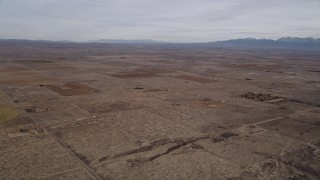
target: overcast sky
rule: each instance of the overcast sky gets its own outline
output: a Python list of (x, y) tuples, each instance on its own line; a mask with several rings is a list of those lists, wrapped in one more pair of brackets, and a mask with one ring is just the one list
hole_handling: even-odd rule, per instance
[(193, 42), (212, 41), (248, 37), (276, 39), (283, 36), (314, 37), (320, 38), (320, 0), (0, 0), (0, 38), (48, 39), (53, 40), (72, 40), (81, 41), (99, 39), (150, 39), (175, 42)]

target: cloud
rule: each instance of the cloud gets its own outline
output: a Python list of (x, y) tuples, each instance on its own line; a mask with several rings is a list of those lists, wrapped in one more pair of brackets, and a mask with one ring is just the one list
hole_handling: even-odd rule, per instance
[(235, 38), (239, 38), (247, 36), (255, 37), (276, 38), (289, 35), (296, 36), (319, 36), (320, 28), (320, 0), (271, 0), (267, 1), (253, 0), (227, 0), (223, 1), (217, 0), (149, 0), (68, 0), (0, 0), (0, 38), (16, 38), (49, 39), (59, 40), (66, 39), (70, 40), (113, 39), (117, 38), (126, 39), (134, 39), (147, 38), (159, 40), (184, 42), (187, 41), (208, 41)]

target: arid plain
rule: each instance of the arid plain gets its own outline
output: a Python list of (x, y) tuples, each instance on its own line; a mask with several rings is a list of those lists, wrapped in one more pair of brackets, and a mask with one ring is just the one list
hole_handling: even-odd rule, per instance
[(165, 44), (161, 45), (34, 43), (0, 43), (0, 179), (193, 179), (320, 179), (320, 51), (307, 50), (220, 48), (202, 44)]

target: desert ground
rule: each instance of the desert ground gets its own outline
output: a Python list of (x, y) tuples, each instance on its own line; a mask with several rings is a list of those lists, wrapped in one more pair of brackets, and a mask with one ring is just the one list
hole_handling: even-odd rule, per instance
[(0, 43), (0, 179), (156, 179), (320, 179), (320, 51), (309, 50), (225, 48), (213, 47), (209, 45), (165, 44), (161, 45), (125, 44), (21, 43)]

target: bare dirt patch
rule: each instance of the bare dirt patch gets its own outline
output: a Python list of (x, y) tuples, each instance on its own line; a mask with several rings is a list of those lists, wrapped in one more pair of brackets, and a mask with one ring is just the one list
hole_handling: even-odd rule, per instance
[(185, 80), (192, 81), (204, 84), (208, 83), (217, 82), (216, 80), (204, 78), (192, 76), (184, 75), (177, 75), (179, 76), (174, 76), (174, 77)]
[(204, 98), (199, 101), (197, 101), (197, 103), (203, 106), (214, 107), (222, 104), (224, 102), (219, 101), (215, 101), (209, 98)]
[(162, 73), (167, 73), (171, 72), (171, 71), (160, 69), (153, 69), (149, 68), (151, 69), (136, 69), (131, 71), (125, 72), (119, 72), (121, 73), (111, 75), (111, 76), (119, 78), (144, 78), (160, 76), (158, 75)]
[(124, 73), (115, 74), (111, 75), (114, 77), (121, 78), (145, 78), (159, 76), (155, 73), (151, 72), (126, 72), (128, 73), (122, 72)]
[(93, 104), (85, 105), (81, 105), (79, 106), (91, 113), (97, 114), (104, 113), (115, 112), (122, 111), (133, 110), (143, 108), (139, 105), (128, 102), (125, 102), (119, 101), (117, 102), (110, 103), (108, 102)]
[(1, 75), (0, 82), (1, 84), (10, 85), (20, 85), (18, 86), (25, 85), (32, 85), (36, 83), (40, 83), (47, 82), (47, 83), (51, 82), (56, 82), (56, 79), (54, 78), (46, 77), (45, 75), (38, 73), (34, 73), (30, 71), (29, 72), (25, 71), (20, 71), (16, 72), (12, 71), (14, 72), (0, 72), (0, 77)]
[(12, 62), (15, 62), (21, 64), (38, 63), (55, 63), (53, 61), (43, 60), (15, 60)]
[(68, 83), (62, 86), (50, 85), (46, 85), (44, 86), (55, 92), (63, 96), (70, 96), (81, 95), (95, 93), (99, 93), (100, 91), (96, 89), (95, 89), (83, 84), (72, 82), (74, 83)]
[(151, 89), (143, 91), (144, 92), (166, 92), (170, 90), (167, 89)]
[(315, 70), (307, 69), (309, 70), (305, 70), (303, 71), (310, 72), (320, 73), (320, 70)]
[(272, 64), (261, 64), (263, 63), (259, 64), (245, 63), (241, 63), (237, 64), (226, 64), (225, 66), (227, 67), (239, 69), (243, 69), (258, 70), (271, 70), (278, 69), (279, 67), (278, 65), (274, 64), (270, 63)]

